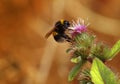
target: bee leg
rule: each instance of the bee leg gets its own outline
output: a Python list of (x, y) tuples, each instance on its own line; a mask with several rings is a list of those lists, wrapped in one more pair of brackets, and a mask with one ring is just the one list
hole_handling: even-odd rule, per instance
[(73, 41), (68, 35), (64, 34), (63, 36), (67, 42), (72, 42)]

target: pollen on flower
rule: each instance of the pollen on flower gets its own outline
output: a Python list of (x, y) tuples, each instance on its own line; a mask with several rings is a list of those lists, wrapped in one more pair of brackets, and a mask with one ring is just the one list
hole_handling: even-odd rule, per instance
[(86, 24), (84, 20), (80, 18), (76, 21), (73, 21), (72, 24), (72, 26), (68, 28), (73, 31), (70, 32), (70, 33), (72, 37), (75, 37), (76, 35), (86, 31), (87, 29), (87, 25), (88, 27), (89, 23)]

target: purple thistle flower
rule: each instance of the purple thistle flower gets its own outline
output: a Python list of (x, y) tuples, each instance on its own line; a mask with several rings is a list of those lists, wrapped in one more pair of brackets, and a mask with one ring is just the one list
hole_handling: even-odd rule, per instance
[(87, 30), (87, 26), (90, 24), (88, 22), (86, 25), (84, 20), (79, 18), (76, 22), (74, 21), (72, 22), (72, 26), (68, 28), (72, 31), (70, 33), (73, 38), (77, 35), (81, 33), (86, 31)]

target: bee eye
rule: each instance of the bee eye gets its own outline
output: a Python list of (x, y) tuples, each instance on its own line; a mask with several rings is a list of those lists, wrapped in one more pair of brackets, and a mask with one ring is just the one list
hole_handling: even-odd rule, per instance
[(70, 26), (70, 25), (69, 21), (66, 21), (65, 19), (64, 24), (64, 25), (66, 28)]

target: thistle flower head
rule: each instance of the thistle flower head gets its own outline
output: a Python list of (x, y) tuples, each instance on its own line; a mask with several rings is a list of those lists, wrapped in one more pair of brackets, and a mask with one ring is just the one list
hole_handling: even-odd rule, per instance
[(72, 24), (72, 26), (68, 28), (73, 31), (70, 32), (70, 33), (72, 37), (75, 37), (76, 35), (86, 31), (87, 29), (87, 25), (88, 27), (89, 23), (85, 24), (85, 21), (83, 19), (79, 18), (77, 21), (73, 21)]

